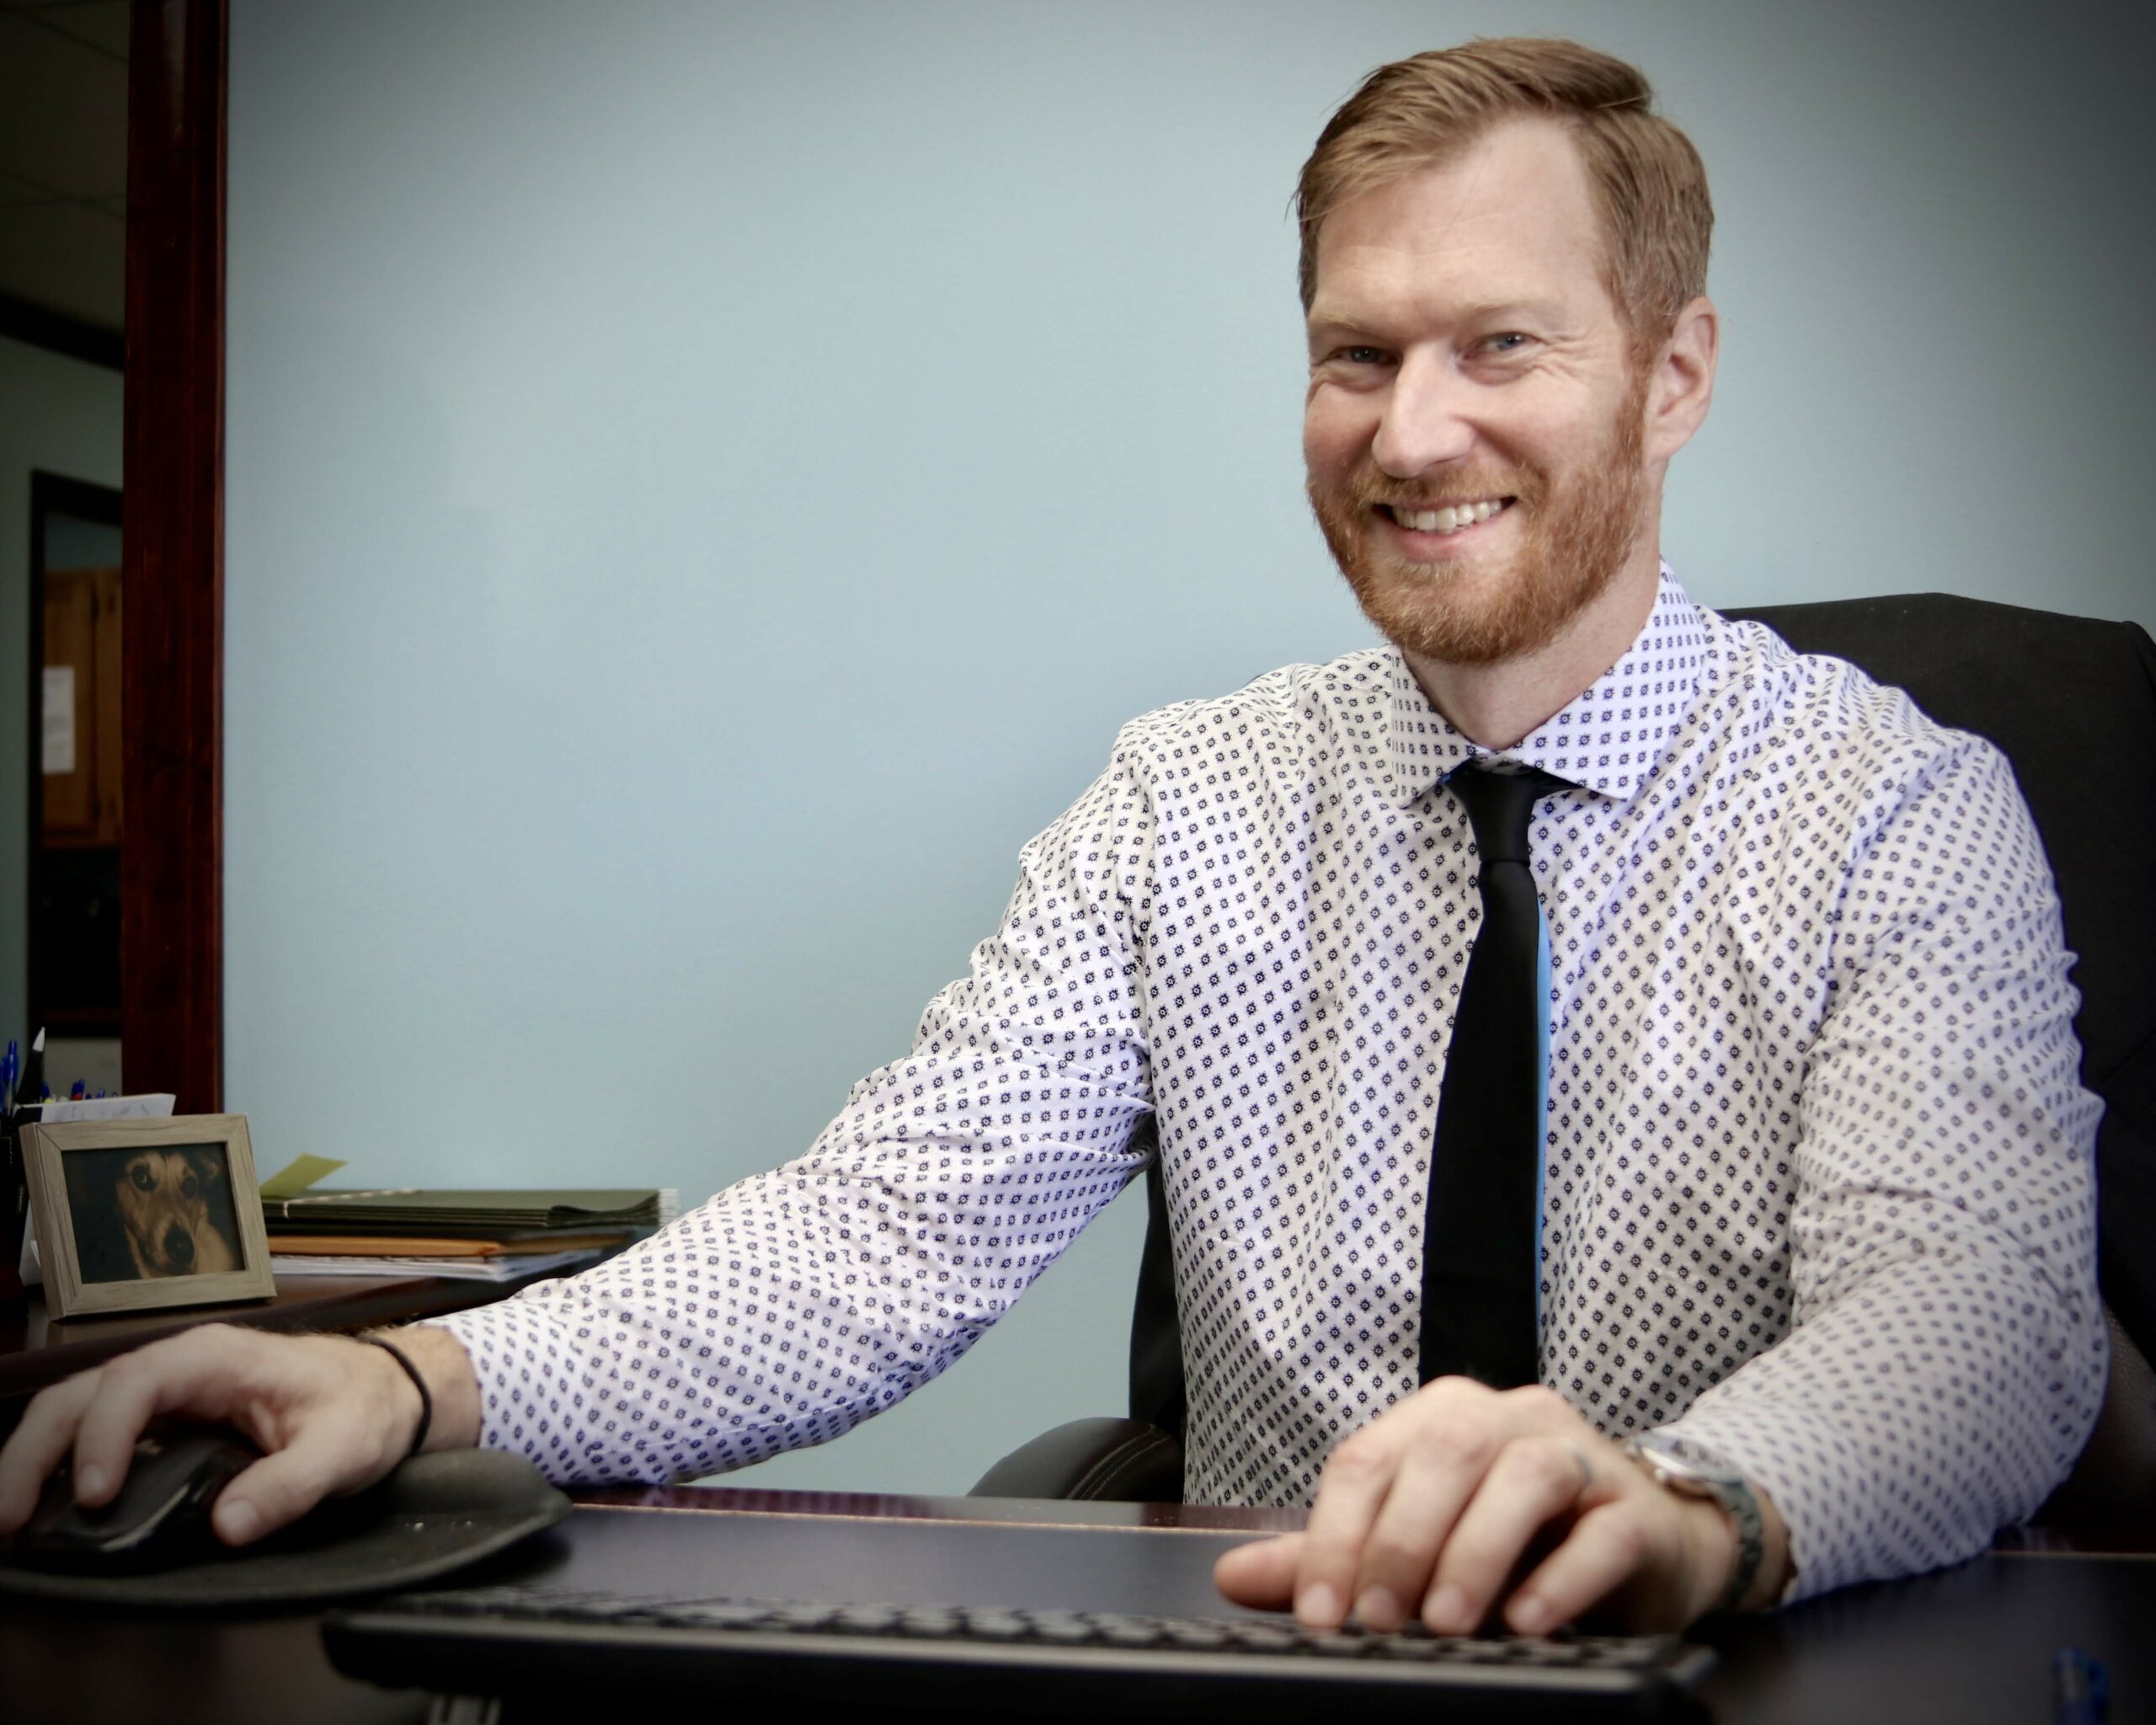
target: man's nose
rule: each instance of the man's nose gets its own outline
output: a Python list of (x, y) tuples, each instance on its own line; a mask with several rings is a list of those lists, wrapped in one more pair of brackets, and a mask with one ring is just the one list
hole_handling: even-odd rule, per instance
[(1436, 466), (1460, 460), (1471, 450), (1476, 435), (1466, 411), (1470, 385), (1439, 355), (1412, 352), (1403, 359), (1393, 381), (1374, 441), (1372, 453), (1375, 464), (1390, 478), (1412, 479)]

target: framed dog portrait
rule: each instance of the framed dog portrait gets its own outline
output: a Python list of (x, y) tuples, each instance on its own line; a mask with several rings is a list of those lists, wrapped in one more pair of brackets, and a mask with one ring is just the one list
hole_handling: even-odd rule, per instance
[(49, 1311), (55, 1317), (238, 1301), (273, 1296), (275, 1282), (245, 1116), (225, 1114), (61, 1123), (23, 1128), (24, 1158)]

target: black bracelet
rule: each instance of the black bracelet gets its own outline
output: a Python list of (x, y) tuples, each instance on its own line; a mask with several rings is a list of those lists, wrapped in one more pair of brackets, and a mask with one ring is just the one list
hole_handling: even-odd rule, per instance
[(378, 1348), (392, 1357), (410, 1379), (419, 1396), (421, 1407), (420, 1415), (407, 1456), (419, 1455), (430, 1429), (433, 1409), (431, 1397), (422, 1375), (411, 1359), (402, 1349), (378, 1336), (361, 1333), (352, 1338), (356, 1341)]

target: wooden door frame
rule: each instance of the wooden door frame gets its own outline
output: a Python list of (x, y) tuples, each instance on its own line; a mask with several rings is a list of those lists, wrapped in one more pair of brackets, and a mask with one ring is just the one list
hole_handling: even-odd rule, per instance
[(227, 0), (132, 0), (128, 74), (128, 175), (124, 386), (123, 656), (122, 1060), (131, 1092), (173, 1091), (181, 1113), (222, 1110), (222, 543), (227, 38)]

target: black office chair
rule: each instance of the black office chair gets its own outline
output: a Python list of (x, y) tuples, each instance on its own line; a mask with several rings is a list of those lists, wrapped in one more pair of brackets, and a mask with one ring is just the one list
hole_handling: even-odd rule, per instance
[[(1881, 682), (1903, 687), (1935, 721), (1988, 737), (2009, 757), (2020, 781), (2057, 879), (2068, 946), (2079, 956), (2072, 979), (2084, 996), (2075, 1024), (2084, 1049), (2083, 1081), (2105, 1103), (2098, 1140), (2100, 1277), (2114, 1354), (2105, 1406), (2079, 1463), (2037, 1517), (2052, 1525), (2156, 1525), (2156, 1252), (2148, 1238), (2156, 1204), (2156, 644), (2143, 628), (1936, 594), (1755, 608), (1726, 613), (1765, 623), (1801, 651), (1846, 658)], [(1185, 1393), (1164, 1187), (1155, 1162), (1146, 1180), (1150, 1218), (1132, 1330), (1130, 1418), (1077, 1420), (1043, 1435), (995, 1464), (974, 1487), (974, 1495), (1181, 1502)]]

